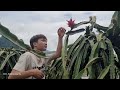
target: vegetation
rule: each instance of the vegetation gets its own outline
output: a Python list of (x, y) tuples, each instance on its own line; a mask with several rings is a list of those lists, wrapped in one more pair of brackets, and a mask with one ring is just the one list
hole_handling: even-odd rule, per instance
[[(84, 21), (77, 24), (68, 24), (74, 26), (71, 26), (71, 30), (69, 30), (66, 34), (62, 51), (62, 56), (56, 60), (51, 63), (51, 65), (47, 66), (45, 71), (46, 73), (46, 79), (82, 79), (85, 75), (86, 77), (87, 75), (88, 79), (119, 79), (120, 77), (120, 43), (117, 42), (120, 42), (119, 33), (120, 35), (120, 13), (119, 11), (115, 11), (111, 20), (111, 25), (110, 23), (109, 27), (100, 26), (100, 25), (96, 23), (96, 18), (94, 15), (92, 18), (91, 16), (89, 21)], [(7, 72), (9, 72), (13, 67), (21, 54), (28, 50), (33, 52), (30, 48), (19, 40), (15, 37), (17, 39), (11, 38), (13, 36), (10, 32), (6, 34), (4, 33), (5, 31), (8, 32), (8, 29), (4, 29), (2, 25), (0, 25), (0, 32), (3, 36), (7, 38), (22, 48), (22, 50), (8, 49), (2, 48), (4, 49), (0, 49), (0, 70), (1, 76), (0, 78), (7, 78), (7, 76), (5, 77), (3, 77), (2, 73)], [(85, 31), (85, 33), (84, 35), (80, 35), (76, 40), (76, 41), (69, 45), (68, 46), (69, 41), (69, 37), (72, 35), (76, 35), (74, 34), (82, 32)], [(84, 28), (76, 30), (74, 29), (81, 25), (86, 24), (87, 24), (90, 23), (90, 25), (88, 26), (86, 26), (85, 30)], [(40, 57), (42, 56), (44, 57), (43, 53), (41, 54), (40, 52)], [(93, 30), (95, 29), (97, 30), (98, 34)], [(34, 52), (35, 55), (36, 53), (39, 57), (38, 53)]]
[(10, 48), (21, 49), (21, 48), (14, 44), (10, 41), (4, 37), (2, 37), (4, 36), (0, 37), (0, 47), (3, 48)]

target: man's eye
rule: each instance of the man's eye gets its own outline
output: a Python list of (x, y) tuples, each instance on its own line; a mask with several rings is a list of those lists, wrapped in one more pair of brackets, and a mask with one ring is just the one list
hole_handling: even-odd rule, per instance
[(44, 42), (48, 42), (46, 40), (42, 40)]
[(44, 42), (47, 40), (42, 40)]

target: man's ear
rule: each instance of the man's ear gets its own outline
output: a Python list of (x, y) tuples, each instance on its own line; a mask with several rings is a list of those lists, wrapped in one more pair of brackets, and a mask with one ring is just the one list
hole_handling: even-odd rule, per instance
[(33, 45), (35, 48), (37, 46), (37, 42), (34, 42)]

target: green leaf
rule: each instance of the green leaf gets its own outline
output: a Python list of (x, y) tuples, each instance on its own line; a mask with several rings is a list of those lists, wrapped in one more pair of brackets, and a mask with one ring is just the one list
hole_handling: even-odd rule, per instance
[(78, 39), (74, 42), (72, 46), (68, 51), (69, 51), (68, 54), (68, 58), (69, 58), (71, 54), (76, 47), (83, 39), (84, 38), (80, 35)]
[(107, 47), (105, 43), (105, 40), (102, 39), (100, 42), (100, 47), (105, 50), (107, 49)]
[(2, 51), (0, 51), (0, 56), (3, 56), (1, 55), (7, 52), (4, 50)]
[(118, 60), (115, 61), (117, 61), (120, 60), (120, 49), (118, 47), (114, 46), (114, 50), (115, 50), (116, 57), (118, 57)]
[(75, 44), (71, 43), (73, 44), (70, 44), (66, 47), (69, 48), (70, 48)]
[(90, 58), (91, 59), (98, 56), (99, 44), (99, 42), (98, 42), (93, 45), (91, 53)]
[(95, 23), (94, 26), (94, 28), (98, 29), (96, 30), (101, 30), (105, 32), (108, 30), (108, 27), (102, 26), (98, 24)]
[(90, 23), (90, 21), (83, 21), (81, 22), (80, 22), (76, 24), (73, 26), (72, 30), (78, 27), (78, 26)]
[(84, 67), (87, 68), (91, 66), (93, 65), (91, 64), (98, 62), (96, 61), (103, 59), (100, 57), (96, 57), (92, 59), (87, 63), (88, 64)]
[(4, 61), (5, 62), (1, 63), (0, 68), (0, 70), (2, 70), (7, 62), (11, 56), (15, 55), (15, 53), (11, 53), (8, 55), (7, 56)]
[(85, 31), (85, 29), (81, 28), (83, 29), (80, 29), (72, 31), (69, 31), (65, 34), (68, 35), (72, 35)]
[(112, 20), (116, 20), (117, 22), (117, 27), (118, 25), (120, 29), (120, 11), (115, 11), (112, 17), (112, 18), (111, 23), (112, 21)]
[(80, 51), (78, 56), (77, 57), (74, 67), (73, 75), (73, 79), (79, 72), (82, 60), (83, 55), (85, 51), (86, 47), (85, 46), (85, 42), (81, 50), (78, 51)]
[(97, 63), (95, 62), (99, 61), (103, 58), (99, 57), (94, 57), (96, 58), (93, 58), (89, 61), (85, 67), (85, 69), (88, 69), (89, 75), (90, 80), (91, 79), (95, 79), (96, 78), (95, 74), (97, 71), (96, 72), (97, 69), (95, 67), (96, 64), (93, 63)]
[(111, 79), (115, 79), (115, 69), (114, 60), (114, 56), (113, 47), (111, 42), (108, 38), (106, 41), (107, 45), (108, 43), (109, 56), (109, 60), (111, 65), (110, 70), (110, 77)]
[(68, 72), (66, 68), (67, 56), (67, 48), (69, 35), (68, 34), (65, 38), (64, 43), (64, 45), (62, 49), (62, 63), (64, 72), (63, 75), (63, 79), (68, 79)]
[(98, 79), (104, 79), (104, 78), (109, 71), (110, 67), (110, 66), (111, 65), (107, 66), (103, 69), (98, 77)]
[(90, 46), (89, 41), (85, 47), (85, 50), (83, 55), (82, 62), (81, 62), (83, 69), (84, 67), (83, 66), (87, 63), (86, 60), (87, 62), (86, 58), (90, 56), (86, 55), (90, 52), (88, 52)]
[(103, 59), (104, 66), (108, 66), (109, 64), (108, 56), (106, 52), (104, 51), (106, 50), (101, 50), (101, 55)]
[(80, 71), (74, 79), (81, 79), (81, 78), (83, 75), (86, 69), (84, 69)]
[(91, 24), (95, 24), (96, 22), (96, 16), (90, 16), (89, 19), (90, 17), (90, 22)]
[(72, 67), (74, 62), (76, 61), (77, 56), (79, 56), (79, 53), (84, 45), (86, 41), (85, 37), (82, 42), (81, 41), (77, 51), (75, 53), (72, 59), (71, 60), (73, 61), (71, 61), (69, 69), (71, 70)]
[(9, 31), (10, 30), (0, 24), (0, 34), (12, 42), (16, 45), (23, 49), (28, 50), (30, 50), (30, 47), (29, 46), (25, 44), (16, 37), (18, 36), (16, 36)]

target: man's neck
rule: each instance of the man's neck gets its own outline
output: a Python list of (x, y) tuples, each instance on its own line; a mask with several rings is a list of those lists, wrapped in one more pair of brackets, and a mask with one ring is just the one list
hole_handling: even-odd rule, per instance
[(35, 48), (32, 50), (35, 50), (37, 52), (43, 52)]
[(34, 48), (33, 50), (37, 52), (36, 53), (46, 56), (47, 55), (43, 52), (39, 50)]

